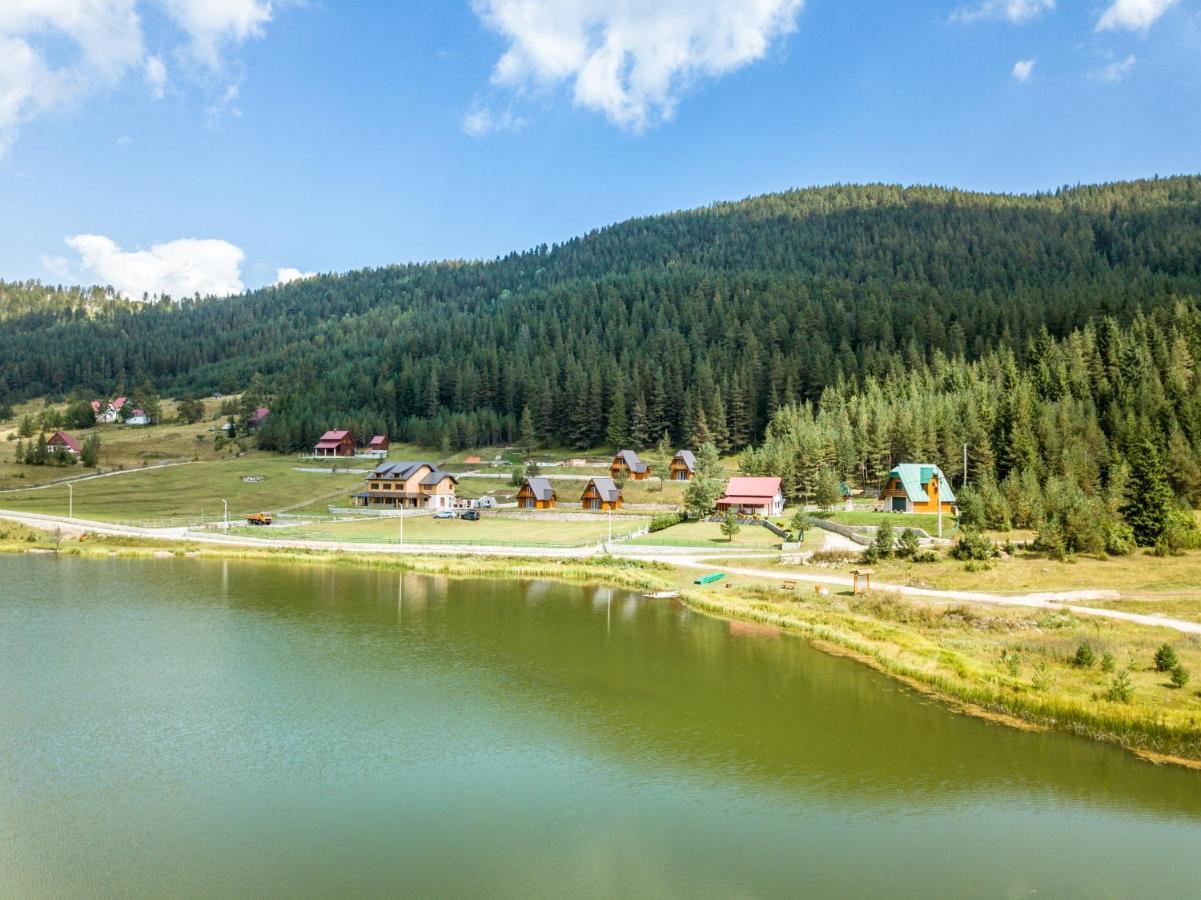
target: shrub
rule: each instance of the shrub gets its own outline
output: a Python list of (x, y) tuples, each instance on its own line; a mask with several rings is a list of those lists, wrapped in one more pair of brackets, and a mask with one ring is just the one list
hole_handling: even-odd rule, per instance
[(1020, 674), (1021, 664), (1021, 656), (1015, 651), (1006, 650), (1002, 652), (1002, 659), (1010, 676), (1016, 677)]
[(998, 554), (997, 548), (992, 540), (977, 532), (969, 532), (961, 537), (951, 552), (953, 558), (963, 561), (988, 561), (994, 559)]
[(1134, 686), (1128, 670), (1121, 670), (1114, 678), (1106, 694), (1108, 700), (1112, 702), (1129, 703), (1133, 696)]
[(940, 558), (939, 554), (933, 550), (925, 550), (915, 553), (912, 558), (914, 563), (932, 563), (937, 562)]
[(812, 555), (811, 560), (814, 563), (830, 563), (837, 564), (851, 562), (857, 562), (862, 558), (866, 558), (866, 553), (861, 554), (853, 550), (843, 549), (830, 549), (828, 550), (818, 550)]
[(1040, 661), (1035, 667), (1031, 682), (1031, 686), (1035, 691), (1044, 692), (1051, 687), (1052, 680), (1049, 668), (1045, 661)]
[(1171, 645), (1164, 644), (1155, 652), (1154, 663), (1156, 671), (1161, 672), (1167, 672), (1171, 670), (1179, 664), (1176, 653)]
[(876, 536), (873, 545), (866, 550), (863, 555), (864, 560), (873, 563), (879, 560), (889, 558), (894, 555), (894, 536), (893, 529), (888, 519), (884, 519), (876, 531)]
[(653, 533), (667, 529), (683, 522), (685, 517), (682, 513), (676, 512), (660, 513), (653, 516), (649, 524), (649, 531)]
[(1174, 687), (1179, 688), (1184, 688), (1190, 681), (1190, 674), (1182, 665), (1178, 664), (1171, 669), (1171, 681)]
[(1164, 530), (1154, 544), (1154, 552), (1156, 556), (1164, 557), (1178, 555), (1187, 550), (1201, 548), (1201, 531), (1190, 511), (1174, 508), (1168, 515)]
[(902, 532), (897, 542), (896, 555), (900, 558), (914, 558), (920, 550), (920, 537), (918, 532), (914, 528), (907, 527)]
[(1085, 641), (1078, 646), (1073, 659), (1073, 664), (1079, 668), (1091, 668), (1094, 664), (1096, 660), (1095, 652), (1089, 642)]
[(1106, 651), (1103, 655), (1101, 661), (1101, 671), (1108, 674), (1113, 672), (1116, 666), (1116, 661), (1111, 652)]

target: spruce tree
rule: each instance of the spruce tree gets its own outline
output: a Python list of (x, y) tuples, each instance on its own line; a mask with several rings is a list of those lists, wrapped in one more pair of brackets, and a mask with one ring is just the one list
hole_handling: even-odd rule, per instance
[(1173, 504), (1173, 494), (1160, 455), (1151, 441), (1145, 438), (1135, 445), (1130, 454), (1130, 476), (1127, 488), (1127, 501), (1120, 511), (1134, 532), (1136, 543), (1140, 546), (1153, 546), (1165, 530)]

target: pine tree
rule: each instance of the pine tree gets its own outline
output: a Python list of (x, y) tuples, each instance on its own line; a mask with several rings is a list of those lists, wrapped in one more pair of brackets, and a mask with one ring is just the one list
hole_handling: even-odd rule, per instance
[(630, 417), (629, 428), (629, 445), (639, 451), (649, 445), (650, 439), (650, 434), (646, 401), (640, 394), (635, 400)]
[(1127, 501), (1120, 511), (1134, 532), (1136, 543), (1140, 546), (1153, 546), (1165, 530), (1173, 504), (1173, 494), (1158, 451), (1149, 439), (1144, 438), (1133, 449), (1130, 455), (1130, 476), (1127, 486)]
[(523, 452), (528, 453), (537, 447), (537, 440), (534, 429), (533, 417), (528, 403), (523, 409), (520, 421), (520, 441)]
[(618, 449), (625, 447), (628, 442), (630, 428), (627, 416), (624, 392), (619, 382), (615, 388), (610, 402), (608, 420), (605, 435), (605, 442), (608, 446)]
[(99, 438), (94, 432), (85, 440), (81, 449), (80, 460), (85, 467), (93, 468), (97, 465), (99, 460), (100, 442)]

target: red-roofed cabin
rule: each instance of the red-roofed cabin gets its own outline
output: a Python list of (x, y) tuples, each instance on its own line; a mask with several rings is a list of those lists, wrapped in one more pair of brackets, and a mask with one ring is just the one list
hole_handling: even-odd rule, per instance
[(332, 430), (324, 433), (314, 448), (314, 455), (320, 457), (354, 457), (354, 442), (348, 430)]
[(768, 517), (782, 514), (784, 507), (784, 500), (781, 487), (781, 479), (777, 477), (751, 477), (741, 476), (730, 479), (724, 495), (716, 504), (717, 511), (722, 512), (732, 509), (737, 515)]
[(270, 413), (269, 407), (262, 406), (256, 408), (250, 417), (250, 424), (255, 427), (260, 425), (269, 417)]
[(77, 454), (81, 452), (81, 447), (77, 440), (65, 432), (61, 431), (56, 431), (47, 441), (47, 449), (52, 453), (56, 452), (61, 448), (66, 452), (72, 454)]
[(390, 442), (388, 437), (383, 435), (377, 435), (372, 437), (369, 443), (369, 449), (374, 450), (380, 450), (387, 451), (390, 447)]

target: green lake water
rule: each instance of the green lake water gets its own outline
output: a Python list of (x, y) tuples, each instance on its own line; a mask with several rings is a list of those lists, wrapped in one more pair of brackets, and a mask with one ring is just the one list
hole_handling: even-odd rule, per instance
[(188, 560), (100, 561), (23, 557), (0, 559), (0, 895), (11, 897), (128, 896), (726, 896), (1183, 897), (1201, 894), (1201, 773), (1149, 765), (1122, 751), (1062, 735), (1023, 733), (958, 715), (851, 661), (822, 655), (795, 637), (703, 617), (670, 602), (645, 600), (619, 591), (543, 582), (463, 581), (352, 569)]

